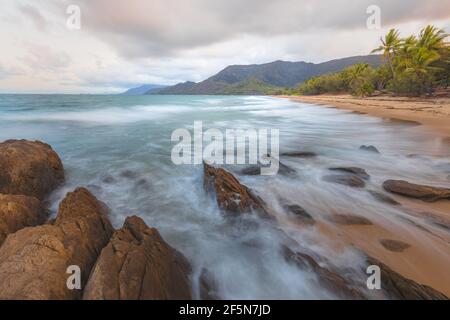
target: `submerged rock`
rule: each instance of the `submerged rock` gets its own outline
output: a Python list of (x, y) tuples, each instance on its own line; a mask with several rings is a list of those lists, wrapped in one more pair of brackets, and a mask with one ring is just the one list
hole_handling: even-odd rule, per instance
[[(256, 165), (248, 167), (240, 171), (240, 174), (244, 175), (248, 175), (252, 176), (261, 175), (261, 166), (259, 165)], [(278, 173), (282, 175), (292, 175), (296, 173), (296, 171), (288, 166), (280, 162), (279, 163), (279, 168)]]
[(334, 183), (356, 188), (364, 188), (366, 184), (363, 179), (353, 174), (340, 174), (338, 175), (327, 175), (322, 178), (323, 180), (327, 182)]
[(214, 191), (219, 208), (229, 213), (236, 214), (240, 214), (252, 212), (253, 210), (265, 216), (268, 216), (263, 200), (256, 196), (249, 188), (242, 184), (230, 173), (222, 168), (216, 168), (208, 164), (204, 163), (204, 187), (207, 192)]
[(317, 154), (313, 152), (284, 152), (286, 153), (282, 153), (281, 156), (289, 157), (300, 158), (312, 158), (317, 156)]
[(328, 220), (334, 223), (342, 225), (373, 225), (373, 223), (368, 219), (364, 217), (348, 214), (334, 214), (330, 216), (329, 215)]
[(379, 150), (375, 147), (371, 145), (361, 145), (359, 149), (363, 151), (366, 151), (374, 153), (380, 154)]
[(26, 227), (34, 226), (45, 223), (48, 213), (42, 204), (37, 198), (19, 195), (6, 195), (0, 194), (0, 246), (6, 238), (7, 235), (15, 232)]
[(329, 170), (333, 171), (337, 171), (349, 173), (353, 174), (363, 179), (367, 180), (371, 177), (370, 176), (364, 169), (356, 167), (335, 167), (333, 168), (329, 168)]
[(404, 242), (398, 240), (386, 239), (380, 239), (379, 241), (384, 248), (390, 251), (395, 252), (402, 252), (407, 249), (411, 247), (412, 246)]
[(141, 218), (134, 216), (126, 219), (122, 229), (115, 231), (107, 246), (103, 249), (91, 274), (83, 295), (83, 299), (90, 300), (186, 300), (192, 298), (189, 276), (191, 272), (190, 264), (184, 256), (166, 243), (162, 238), (157, 230), (153, 228), (149, 228)]
[(38, 141), (14, 140), (8, 140), (0, 144), (0, 193), (7, 194), (18, 194), (32, 196), (42, 200), (59, 185), (64, 181), (64, 169), (60, 159), (50, 146), (44, 143)]
[(413, 184), (406, 181), (398, 180), (388, 180), (383, 183), (383, 188), (388, 191), (393, 193), (402, 195), (407, 197), (419, 199), (426, 201), (432, 202), (445, 199), (450, 200), (450, 189), (434, 187), (430, 186)]
[(49, 224), (35, 227), (26, 228), (8, 236), (0, 249), (0, 299), (50, 300), (71, 299), (81, 298), (81, 290), (69, 290), (66, 285), (69, 275), (67, 271), (69, 266), (78, 266), (81, 271), (82, 287), (86, 282), (91, 270), (102, 248), (107, 244), (113, 229), (107, 217), (107, 208), (84, 188), (78, 188), (74, 192), (68, 193), (65, 199), (60, 203), (58, 216), (52, 225)]
[(387, 298), (395, 300), (449, 300), (446, 296), (440, 292), (426, 285), (419, 284), (412, 280), (404, 277), (390, 268), (386, 265), (374, 258), (368, 257), (367, 261), (368, 265), (375, 265), (380, 267), (381, 271), (381, 287)]
[(395, 206), (397, 206), (401, 205), (400, 203), (388, 196), (380, 192), (374, 191), (375, 190), (370, 190), (369, 192), (373, 197), (381, 202)]
[(304, 224), (309, 225), (313, 225), (317, 222), (315, 220), (305, 209), (298, 205), (286, 205), (282, 207), (287, 211), (295, 215), (296, 219)]
[(354, 284), (337, 273), (319, 265), (314, 258), (307, 254), (293, 251), (286, 246), (283, 246), (283, 254), (286, 260), (287, 261), (294, 264), (302, 270), (314, 272), (317, 276), (319, 284), (342, 299), (365, 299), (366, 297), (362, 292), (358, 290)]

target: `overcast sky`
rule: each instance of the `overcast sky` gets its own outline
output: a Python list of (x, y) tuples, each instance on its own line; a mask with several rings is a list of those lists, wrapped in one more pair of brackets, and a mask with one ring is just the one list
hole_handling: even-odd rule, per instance
[[(101, 93), (121, 91), (126, 88), (148, 83), (173, 84), (182, 81), (201, 81), (231, 64), (263, 63), (278, 60), (318, 62), (355, 55), (365, 55), (378, 45), (380, 36), (393, 27), (399, 28), (402, 34), (416, 33), (427, 24), (433, 24), (450, 32), (450, 0), (207, 0), (0, 0), (0, 93), (14, 92)], [(81, 30), (70, 30), (67, 26), (67, 9), (69, 5), (78, 5), (81, 10)], [(369, 16), (366, 11), (370, 5), (378, 5), (381, 10), (381, 29), (368, 29), (366, 23)]]

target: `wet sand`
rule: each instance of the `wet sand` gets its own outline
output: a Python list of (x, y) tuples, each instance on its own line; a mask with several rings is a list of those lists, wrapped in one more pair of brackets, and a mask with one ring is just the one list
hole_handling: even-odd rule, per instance
[[(446, 200), (430, 203), (390, 194), (390, 196), (401, 204), (399, 211), (403, 213), (393, 218), (408, 222), (410, 228), (381, 217), (368, 217), (374, 224), (366, 226), (358, 225), (342, 225), (334, 224), (324, 220), (318, 222), (314, 229), (318, 240), (328, 239), (328, 246), (338, 252), (350, 246), (355, 247), (369, 255), (374, 257), (402, 275), (415, 281), (433, 287), (450, 297), (450, 201)], [(357, 113), (380, 117), (389, 121), (418, 123), (422, 124), (421, 129), (430, 134), (440, 136), (445, 144), (449, 144), (450, 150), (450, 98), (428, 99), (397, 98), (389, 97), (357, 98), (347, 95), (333, 96), (329, 94), (319, 96), (288, 96), (284, 97), (295, 101), (320, 105), (353, 111)], [(394, 252), (382, 244), (382, 240), (395, 240), (410, 246)]]
[(317, 96), (280, 96), (296, 101), (327, 106), (354, 111), (358, 113), (366, 114), (393, 120), (394, 121), (404, 121), (419, 122), (429, 129), (440, 134), (450, 142), (450, 97), (425, 99), (421, 98), (392, 97), (388, 96), (381, 96), (365, 98), (359, 98), (348, 95), (319, 95)]

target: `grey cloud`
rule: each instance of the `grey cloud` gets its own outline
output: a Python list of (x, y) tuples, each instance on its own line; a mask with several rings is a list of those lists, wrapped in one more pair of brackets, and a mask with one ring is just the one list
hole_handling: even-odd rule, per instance
[(450, 2), (446, 0), (430, 0), (426, 1), (412, 0), (405, 1), (371, 0), (336, 0), (332, 1), (288, 0), (245, 0), (212, 1), (208, 0), (130, 0), (126, 1), (118, 0), (78, 0), (82, 10), (82, 26), (95, 33), (105, 41), (111, 44), (125, 57), (173, 56), (185, 50), (222, 42), (244, 35), (267, 37), (290, 34), (300, 34), (312, 30), (331, 29), (335, 30), (361, 29), (365, 28), (367, 19), (366, 8), (373, 4), (381, 6), (383, 25), (391, 25), (413, 20), (423, 20), (444, 19), (450, 17)]

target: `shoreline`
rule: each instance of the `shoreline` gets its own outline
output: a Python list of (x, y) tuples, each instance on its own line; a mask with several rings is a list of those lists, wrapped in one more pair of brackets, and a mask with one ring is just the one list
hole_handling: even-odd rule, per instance
[(450, 142), (450, 98), (432, 98), (428, 99), (420, 98), (396, 97), (382, 96), (363, 98), (359, 98), (348, 95), (318, 95), (316, 96), (273, 96), (279, 98), (283, 98), (298, 102), (308, 103), (345, 110), (355, 111), (354, 112), (382, 118), (388, 120), (418, 122), (431, 131), (440, 134), (445, 140)]

